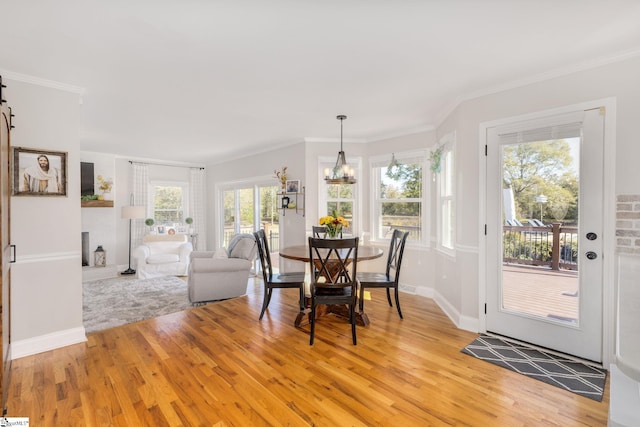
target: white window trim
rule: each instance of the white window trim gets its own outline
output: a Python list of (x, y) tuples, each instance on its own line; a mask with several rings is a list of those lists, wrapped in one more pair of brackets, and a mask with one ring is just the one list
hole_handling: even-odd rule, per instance
[[(349, 157), (348, 162), (354, 166), (355, 172), (355, 177), (357, 181), (353, 189), (353, 216), (354, 220), (351, 229), (353, 236), (360, 236), (363, 229), (362, 204), (360, 187), (362, 184), (362, 158), (358, 157)], [(318, 219), (323, 216), (330, 215), (326, 210), (326, 206), (328, 201), (327, 197), (327, 193), (323, 187), (326, 185), (324, 173), (324, 165), (329, 164), (335, 164), (336, 157), (320, 156), (317, 163), (318, 179)]]
[[(398, 161), (402, 162), (403, 159), (418, 157), (422, 159), (422, 215), (421, 219), (422, 229), (422, 237), (420, 241), (415, 241), (407, 240), (407, 246), (427, 248), (431, 247), (431, 239), (430, 234), (431, 226), (430, 222), (431, 214), (430, 216), (431, 207), (429, 202), (430, 198), (430, 190), (431, 186), (429, 182), (429, 170), (428, 154), (426, 150), (412, 150), (414, 151), (394, 152), (393, 154)], [(371, 178), (370, 197), (370, 218), (371, 230), (377, 230), (379, 226), (379, 210), (380, 202), (378, 190), (380, 186), (379, 177), (374, 172), (374, 168), (387, 164), (388, 165), (391, 160), (392, 153), (384, 155), (374, 156), (369, 159), (369, 174)], [(383, 239), (377, 238), (376, 233), (371, 231), (371, 242), (389, 242), (390, 239)]]
[(456, 132), (454, 131), (442, 137), (438, 142), (437, 147), (442, 147), (444, 152), (453, 153), (453, 159), (451, 179), (451, 187), (452, 191), (451, 196), (445, 198), (451, 201), (451, 216), (450, 221), (452, 230), (451, 243), (451, 247), (444, 246), (442, 243), (442, 227), (443, 221), (442, 214), (443, 200), (445, 197), (441, 195), (442, 183), (442, 173), (436, 174), (436, 194), (437, 240), (436, 246), (437, 250), (452, 257), (456, 256), (456, 178), (456, 157), (455, 153), (456, 139)]
[(147, 217), (155, 217), (155, 204), (154, 200), (155, 196), (155, 186), (170, 187), (182, 187), (182, 207), (183, 217), (186, 218), (190, 216), (189, 209), (189, 182), (185, 181), (169, 181), (155, 180), (148, 183), (148, 201), (147, 205), (149, 210), (147, 213)]

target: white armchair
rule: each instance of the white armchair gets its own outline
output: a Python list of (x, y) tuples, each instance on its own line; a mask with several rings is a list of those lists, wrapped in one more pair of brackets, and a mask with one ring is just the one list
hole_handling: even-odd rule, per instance
[(177, 235), (148, 235), (144, 236), (142, 244), (135, 249), (132, 255), (138, 278), (144, 279), (163, 276), (183, 276), (187, 275), (190, 261), (190, 255), (193, 249), (192, 245), (188, 240), (188, 236), (176, 234)]
[(195, 303), (233, 298), (246, 294), (249, 275), (258, 248), (252, 234), (238, 234), (231, 239), (228, 252), (224, 247), (215, 251), (195, 251), (191, 253), (191, 259), (188, 277), (188, 293), (190, 302)]

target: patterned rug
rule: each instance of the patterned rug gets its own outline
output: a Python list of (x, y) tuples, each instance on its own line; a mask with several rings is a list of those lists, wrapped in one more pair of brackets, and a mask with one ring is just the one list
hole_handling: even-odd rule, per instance
[(146, 319), (180, 311), (191, 307), (187, 294), (187, 282), (177, 277), (168, 276), (158, 278), (139, 280), (134, 277), (120, 277), (101, 280), (90, 281), (83, 283), (83, 322), (87, 333), (94, 332)]
[(580, 395), (598, 401), (602, 400), (607, 371), (566, 357), (560, 357), (554, 354), (521, 344), (512, 343), (501, 339), (483, 334), (462, 350), (462, 352), (480, 359)]

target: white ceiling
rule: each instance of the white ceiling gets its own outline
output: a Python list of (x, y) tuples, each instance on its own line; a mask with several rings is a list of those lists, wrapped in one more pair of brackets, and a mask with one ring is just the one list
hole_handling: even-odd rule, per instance
[(313, 138), (339, 141), (340, 124), (335, 115), (345, 114), (344, 139), (368, 141), (436, 126), (461, 100), (586, 67), (640, 54), (640, 2), (636, 0), (421, 0), (29, 0), (0, 0), (0, 72), (12, 78), (41, 79), (83, 91), (81, 146), (83, 150), (173, 161), (202, 163), (215, 162)]

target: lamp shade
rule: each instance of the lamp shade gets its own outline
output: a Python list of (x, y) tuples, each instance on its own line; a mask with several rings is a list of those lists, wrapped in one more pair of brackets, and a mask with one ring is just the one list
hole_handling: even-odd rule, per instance
[(145, 218), (146, 214), (144, 206), (123, 206), (121, 213), (121, 218), (126, 219), (140, 219)]

